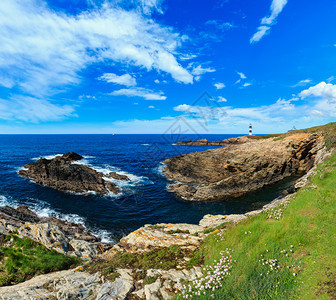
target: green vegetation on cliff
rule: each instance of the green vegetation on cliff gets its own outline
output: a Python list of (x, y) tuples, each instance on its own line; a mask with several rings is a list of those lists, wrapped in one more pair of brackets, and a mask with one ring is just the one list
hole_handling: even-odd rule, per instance
[(50, 250), (39, 243), (27, 238), (19, 238), (14, 234), (5, 236), (0, 243), (0, 286), (10, 285), (19, 283), (29, 279), (34, 276), (62, 270), (77, 266), (82, 262), (78, 257), (67, 256), (59, 253), (54, 250)]
[[(250, 218), (240, 223), (212, 233), (206, 240), (202, 247), (202, 251), (205, 256), (205, 265), (211, 266), (207, 280), (198, 281), (191, 285), (191, 293), (186, 283), (183, 295), (197, 299), (336, 299), (336, 175), (336, 152), (324, 163), (317, 168), (317, 173), (312, 179), (310, 185), (299, 190), (286, 205)], [(220, 283), (216, 282), (216, 277), (220, 277)], [(217, 268), (218, 263), (225, 267)], [(327, 124), (334, 128), (336, 124)], [(207, 283), (209, 288), (203, 289)]]

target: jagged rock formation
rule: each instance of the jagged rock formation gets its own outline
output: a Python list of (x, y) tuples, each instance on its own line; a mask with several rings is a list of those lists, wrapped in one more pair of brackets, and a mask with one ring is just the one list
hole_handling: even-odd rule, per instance
[(180, 197), (186, 200), (198, 201), (207, 200), (223, 200), (231, 198), (239, 197), (249, 192), (258, 190), (267, 185), (275, 183), (299, 171), (308, 171), (313, 165), (317, 152), (324, 147), (323, 139), (320, 135), (314, 134), (299, 133), (284, 137), (261, 140), (250, 139), (246, 137), (231, 139), (227, 147), (176, 156), (165, 161), (164, 174), (170, 179), (179, 183), (170, 186), (170, 190), (174, 192)]
[(67, 191), (79, 193), (94, 192), (101, 194), (107, 194), (111, 192), (116, 194), (120, 193), (120, 189), (113, 183), (107, 180), (105, 177), (129, 181), (127, 176), (112, 172), (108, 175), (106, 175), (93, 169), (88, 166), (74, 163), (75, 162), (84, 158), (75, 152), (65, 153), (63, 156), (57, 156), (50, 160), (41, 157), (37, 162), (26, 164), (23, 169), (19, 171), (19, 175), (31, 178), (35, 183), (45, 185), (61, 191)]
[(45, 218), (40, 218), (26, 206), (21, 206), (16, 209), (8, 206), (0, 207), (0, 235), (7, 235), (12, 232), (17, 232), (18, 236), (25, 236), (39, 242), (49, 249), (53, 249), (65, 255), (74, 255), (83, 259), (84, 260), (89, 260), (101, 253), (110, 248), (112, 246), (100, 242), (98, 238), (85, 231), (85, 229), (82, 225), (60, 220), (53, 217)]

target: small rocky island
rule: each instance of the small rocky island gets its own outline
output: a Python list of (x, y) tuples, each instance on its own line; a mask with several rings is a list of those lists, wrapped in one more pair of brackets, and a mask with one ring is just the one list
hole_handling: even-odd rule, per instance
[(185, 200), (195, 201), (214, 200), (219, 201), (242, 196), (247, 193), (258, 190), (266, 186), (280, 181), (300, 171), (307, 172), (313, 165), (318, 151), (324, 147), (324, 140), (321, 134), (296, 133), (277, 137), (264, 138), (252, 137), (243, 137), (233, 138), (217, 142), (210, 142), (206, 140), (181, 142), (180, 145), (221, 145), (225, 147), (199, 152), (185, 154), (170, 158), (164, 161), (165, 165), (164, 172), (167, 178), (175, 182), (169, 189)]
[(106, 174), (99, 172), (88, 166), (75, 163), (84, 158), (80, 155), (71, 151), (61, 156), (57, 156), (52, 159), (41, 158), (35, 162), (25, 165), (23, 169), (19, 171), (19, 175), (32, 179), (35, 183), (47, 186), (61, 191), (65, 191), (79, 193), (95, 192), (99, 194), (107, 194), (112, 193), (117, 194), (121, 192), (117, 185), (107, 179), (112, 178), (118, 180), (127, 181), (131, 180), (127, 176), (113, 172)]

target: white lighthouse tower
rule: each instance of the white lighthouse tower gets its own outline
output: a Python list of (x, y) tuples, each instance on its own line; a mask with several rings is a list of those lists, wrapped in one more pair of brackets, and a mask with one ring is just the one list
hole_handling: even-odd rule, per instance
[(251, 137), (252, 133), (252, 125), (250, 122), (249, 127), (249, 134)]

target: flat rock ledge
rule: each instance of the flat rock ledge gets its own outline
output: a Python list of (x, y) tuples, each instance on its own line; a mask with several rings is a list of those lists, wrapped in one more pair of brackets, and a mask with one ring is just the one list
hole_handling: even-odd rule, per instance
[(111, 182), (111, 179), (126, 181), (130, 180), (127, 176), (113, 172), (106, 174), (99, 172), (88, 166), (76, 163), (84, 158), (80, 155), (72, 151), (61, 156), (57, 156), (52, 159), (41, 158), (35, 162), (27, 164), (19, 171), (19, 175), (25, 177), (32, 179), (35, 183), (47, 186), (62, 191), (81, 193), (85, 193), (94, 192), (100, 194), (108, 194), (110, 193), (117, 194), (121, 192), (115, 183)]

